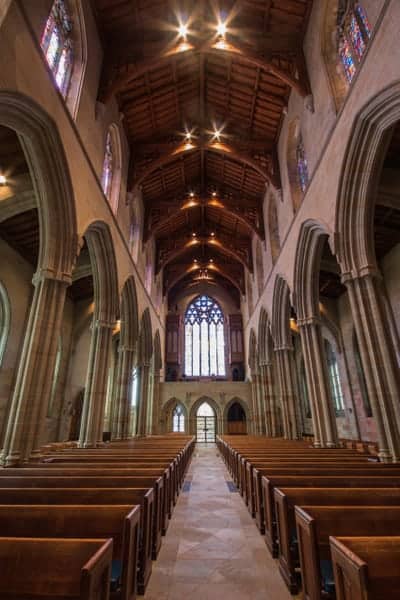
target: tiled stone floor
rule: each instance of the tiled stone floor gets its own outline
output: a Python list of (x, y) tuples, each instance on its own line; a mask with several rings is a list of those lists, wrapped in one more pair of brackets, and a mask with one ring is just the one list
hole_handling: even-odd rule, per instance
[(278, 573), (277, 565), (270, 555), (240, 495), (229, 491), (226, 481), (231, 479), (214, 444), (208, 445), (197, 445), (190, 469), (185, 480), (192, 483), (190, 492), (181, 492), (157, 561), (153, 565), (153, 573), (145, 596), (145, 600), (252, 600), (288, 600), (292, 598)]

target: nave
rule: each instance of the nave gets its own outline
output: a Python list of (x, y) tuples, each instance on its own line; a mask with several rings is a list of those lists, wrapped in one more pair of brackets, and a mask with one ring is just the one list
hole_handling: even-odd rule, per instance
[(289, 600), (291, 596), (279, 575), (275, 562), (271, 556), (223, 462), (215, 444), (197, 444), (181, 495), (178, 500), (168, 531), (153, 572), (144, 600), (167, 600), (189, 598), (193, 600), (217, 600), (225, 598), (232, 600)]

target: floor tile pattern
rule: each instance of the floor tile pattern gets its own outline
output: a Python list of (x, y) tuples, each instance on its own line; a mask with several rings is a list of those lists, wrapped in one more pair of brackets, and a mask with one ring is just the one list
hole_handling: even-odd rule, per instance
[(240, 495), (229, 491), (227, 483), (231, 478), (226, 470), (215, 445), (202, 445), (198, 443), (187, 478), (191, 483), (190, 493), (181, 493), (157, 561), (153, 565), (153, 572), (144, 600), (257, 600), (288, 600), (292, 598), (278, 573), (277, 565), (268, 552), (264, 542), (247, 510)]

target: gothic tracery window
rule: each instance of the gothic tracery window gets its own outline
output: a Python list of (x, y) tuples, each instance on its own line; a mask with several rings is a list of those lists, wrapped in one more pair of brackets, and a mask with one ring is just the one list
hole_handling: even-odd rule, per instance
[(113, 157), (112, 138), (110, 130), (107, 135), (102, 174), (101, 182), (103, 191), (106, 197), (110, 200), (111, 196), (113, 173)]
[(185, 420), (184, 411), (182, 405), (178, 404), (177, 404), (173, 412), (173, 432), (179, 432), (184, 433), (185, 431)]
[(348, 83), (351, 83), (356, 72), (358, 66), (366, 50), (371, 34), (371, 28), (365, 11), (360, 3), (356, 2), (351, 10), (343, 11), (339, 13), (341, 21), (338, 25), (339, 35), (338, 51)]
[(44, 30), (41, 42), (41, 46), (46, 58), (48, 64), (53, 74), (56, 84), (64, 98), (67, 96), (70, 84), (73, 66), (73, 44), (72, 33), (73, 27), (66, 0), (54, 0), (53, 5)]
[(226, 376), (225, 359), (224, 318), (222, 311), (218, 303), (212, 298), (206, 295), (201, 295), (194, 300), (188, 307), (185, 316), (185, 374), (188, 376), (199, 376), (203, 377), (212, 376)]
[(308, 186), (309, 180), (307, 159), (306, 158), (303, 141), (301, 135), (300, 135), (296, 151), (297, 169), (299, 184), (301, 189), (304, 194)]
[(334, 351), (329, 341), (325, 339), (325, 348), (328, 370), (329, 381), (331, 393), (331, 396), (336, 414), (340, 414), (344, 412), (345, 407), (344, 402), (337, 359)]

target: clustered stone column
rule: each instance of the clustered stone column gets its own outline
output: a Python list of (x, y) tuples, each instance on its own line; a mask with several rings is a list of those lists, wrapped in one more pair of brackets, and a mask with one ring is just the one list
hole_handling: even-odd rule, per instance
[(385, 304), (386, 291), (379, 272), (367, 270), (354, 277), (348, 274), (342, 276), (342, 281), (347, 287), (365, 378), (374, 418), (376, 423), (379, 447), (379, 455), (383, 461), (398, 461), (400, 457), (400, 381), (399, 366), (396, 358), (395, 349), (391, 341), (389, 321)]
[(265, 408), (265, 427), (266, 435), (270, 437), (275, 437), (277, 434), (275, 402), (273, 390), (273, 386), (272, 363), (266, 363), (261, 365), (260, 366), (260, 375)]
[(146, 436), (147, 422), (148, 399), (150, 383), (150, 364), (143, 364), (138, 367), (138, 377), (139, 401), (137, 421), (137, 436)]
[(160, 399), (160, 373), (155, 371), (154, 375), (153, 390), (153, 407), (152, 428), (152, 432), (151, 430), (152, 435), (156, 435), (160, 433), (160, 405), (159, 407)]
[(127, 439), (129, 435), (130, 409), (130, 392), (132, 384), (132, 376), (136, 359), (136, 349), (126, 346), (119, 346), (118, 351), (117, 378), (115, 392), (113, 418), (111, 428), (112, 439)]
[(297, 415), (296, 406), (298, 402), (296, 391), (297, 388), (294, 376), (293, 355), (293, 348), (287, 344), (287, 346), (275, 347), (274, 350), (276, 358), (278, 379), (279, 383), (279, 393), (281, 405), (283, 426), (283, 434), (288, 439), (298, 439), (301, 433)]
[(95, 447), (98, 443), (102, 443), (103, 422), (107, 388), (107, 382), (109, 370), (112, 336), (115, 323), (108, 322), (94, 319), (92, 326), (92, 334), (86, 382), (84, 402), (79, 442), (79, 447)]
[(34, 292), (21, 356), (9, 415), (4, 444), (0, 460), (5, 466), (12, 466), (28, 459), (37, 452), (42, 442), (42, 432), (49, 403), (57, 352), (57, 346), (62, 324), (66, 291), (71, 282), (71, 278), (67, 276), (59, 278), (49, 271), (40, 271), (33, 277)]
[(329, 386), (329, 379), (325, 357), (325, 352), (323, 341), (320, 318), (318, 317), (312, 317), (305, 319), (300, 319), (296, 322), (299, 327), (308, 388), (310, 400), (314, 433), (314, 445), (317, 447), (336, 447), (338, 442), (337, 434), (336, 421)]

